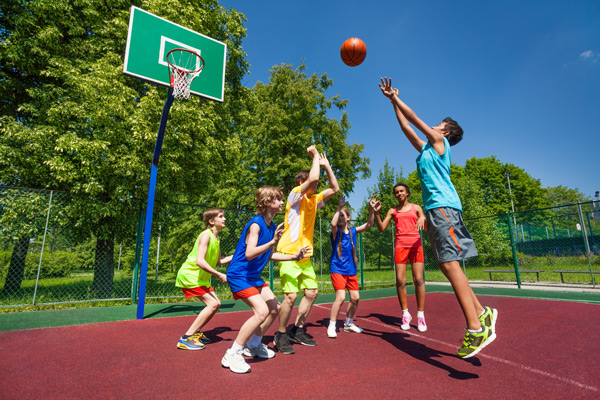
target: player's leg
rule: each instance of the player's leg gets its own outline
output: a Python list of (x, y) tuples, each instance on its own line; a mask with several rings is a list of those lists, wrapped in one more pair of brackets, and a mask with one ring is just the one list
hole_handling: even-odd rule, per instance
[(298, 311), (295, 324), (292, 328), (289, 335), (292, 342), (301, 344), (307, 346), (316, 346), (317, 342), (306, 332), (305, 325), (313, 305), (318, 295), (318, 285), (316, 279), (316, 275), (310, 259), (301, 262), (300, 265), (302, 268), (300, 275), (298, 277), (298, 284), (300, 289), (304, 290), (304, 294), (298, 307)]
[(266, 285), (260, 288), (259, 287), (260, 294), (268, 308), (268, 314), (267, 316), (247, 342), (244, 351), (244, 355), (251, 357), (257, 357), (265, 359), (273, 358), (275, 354), (273, 350), (268, 349), (266, 345), (262, 342), (263, 336), (270, 327), (278, 315), (280, 308), (280, 304), (269, 287)]
[(415, 292), (417, 303), (417, 327), (420, 332), (425, 332), (427, 329), (424, 312), (425, 298), (425, 287), (423, 274), (424, 268), (424, 262), (422, 247), (411, 249), (410, 256), (413, 281), (415, 288)]
[(182, 289), (186, 298), (197, 297), (205, 304), (205, 306), (198, 315), (188, 329), (185, 334), (180, 337), (177, 346), (178, 349), (191, 350), (199, 350), (204, 348), (206, 343), (211, 342), (200, 330), (214, 315), (220, 307), (220, 301), (212, 288), (213, 287), (201, 287), (190, 289)]
[(292, 354), (295, 352), (289, 341), (289, 337), (287, 333), (287, 327), (295, 302), (297, 298), (298, 284), (297, 276), (295, 271), (297, 267), (291, 262), (282, 262), (280, 268), (280, 274), (282, 289), (284, 294), (279, 313), (279, 323), (278, 330), (275, 334), (274, 339), (274, 344), (276, 349), (283, 354)]
[(205, 303), (205, 307), (202, 310), (189, 328), (186, 332), (186, 335), (192, 335), (201, 330), (212, 318), (218, 311), (221, 305), (221, 303), (219, 299), (214, 292), (209, 292), (199, 297), (200, 300)]
[(356, 314), (357, 309), (360, 298), (356, 276), (349, 277), (347, 286), (350, 299), (347, 309), (346, 316), (346, 320), (344, 326), (344, 332), (362, 333), (363, 329), (357, 326), (354, 322), (354, 318)]
[(412, 317), (408, 310), (408, 306), (406, 286), (406, 268), (409, 261), (409, 249), (397, 247), (395, 251), (396, 288), (398, 297), (402, 312), (401, 330), (409, 330)]
[[(345, 290), (337, 288), (334, 283), (335, 295), (335, 299), (330, 312), (330, 320), (329, 325), (327, 331), (327, 336), (330, 338), (337, 338), (337, 332), (336, 328), (337, 320), (341, 307), (345, 300)], [(339, 275), (338, 273), (334, 275)]]

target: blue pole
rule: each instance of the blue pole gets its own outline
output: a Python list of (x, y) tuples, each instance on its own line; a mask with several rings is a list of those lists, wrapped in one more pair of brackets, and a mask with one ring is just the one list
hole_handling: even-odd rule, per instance
[(150, 178), (147, 203), (144, 236), (141, 271), (139, 286), (139, 294), (137, 312), (137, 319), (143, 319), (146, 293), (146, 286), (148, 266), (149, 251), (152, 227), (153, 212), (157, 174), (157, 170), (166, 126), (170, 109), (174, 99), (173, 94), (173, 88), (170, 86), (163, 109), (152, 161), (150, 172)]

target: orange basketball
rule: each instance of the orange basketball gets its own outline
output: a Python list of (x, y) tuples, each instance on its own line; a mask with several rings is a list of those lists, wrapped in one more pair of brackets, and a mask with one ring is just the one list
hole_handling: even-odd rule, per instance
[(357, 38), (348, 38), (343, 44), (341, 48), (340, 53), (342, 60), (346, 65), (351, 66), (358, 66), (363, 62), (366, 57), (367, 53), (366, 45), (361, 39)]

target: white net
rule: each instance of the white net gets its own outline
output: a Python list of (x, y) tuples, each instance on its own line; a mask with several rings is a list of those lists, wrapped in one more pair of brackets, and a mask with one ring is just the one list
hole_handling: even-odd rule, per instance
[(191, 84), (194, 79), (196, 75), (180, 69), (172, 68), (173, 92), (174, 98), (179, 99), (186, 99), (186, 100), (190, 98), (190, 90)]
[(167, 55), (167, 61), (169, 65), (169, 69), (171, 76), (171, 83), (173, 87), (173, 96), (177, 99), (189, 99), (192, 81), (200, 74), (204, 66), (204, 61), (199, 55), (192, 51), (185, 49), (172, 49)]

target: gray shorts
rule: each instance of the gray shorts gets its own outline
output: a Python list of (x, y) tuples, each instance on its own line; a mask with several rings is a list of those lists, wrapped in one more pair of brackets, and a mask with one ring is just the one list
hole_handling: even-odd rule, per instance
[(426, 212), (428, 236), (437, 262), (440, 263), (462, 260), (473, 257), (478, 255), (474, 242), (463, 221), (461, 211), (453, 208), (446, 207), (430, 209)]

